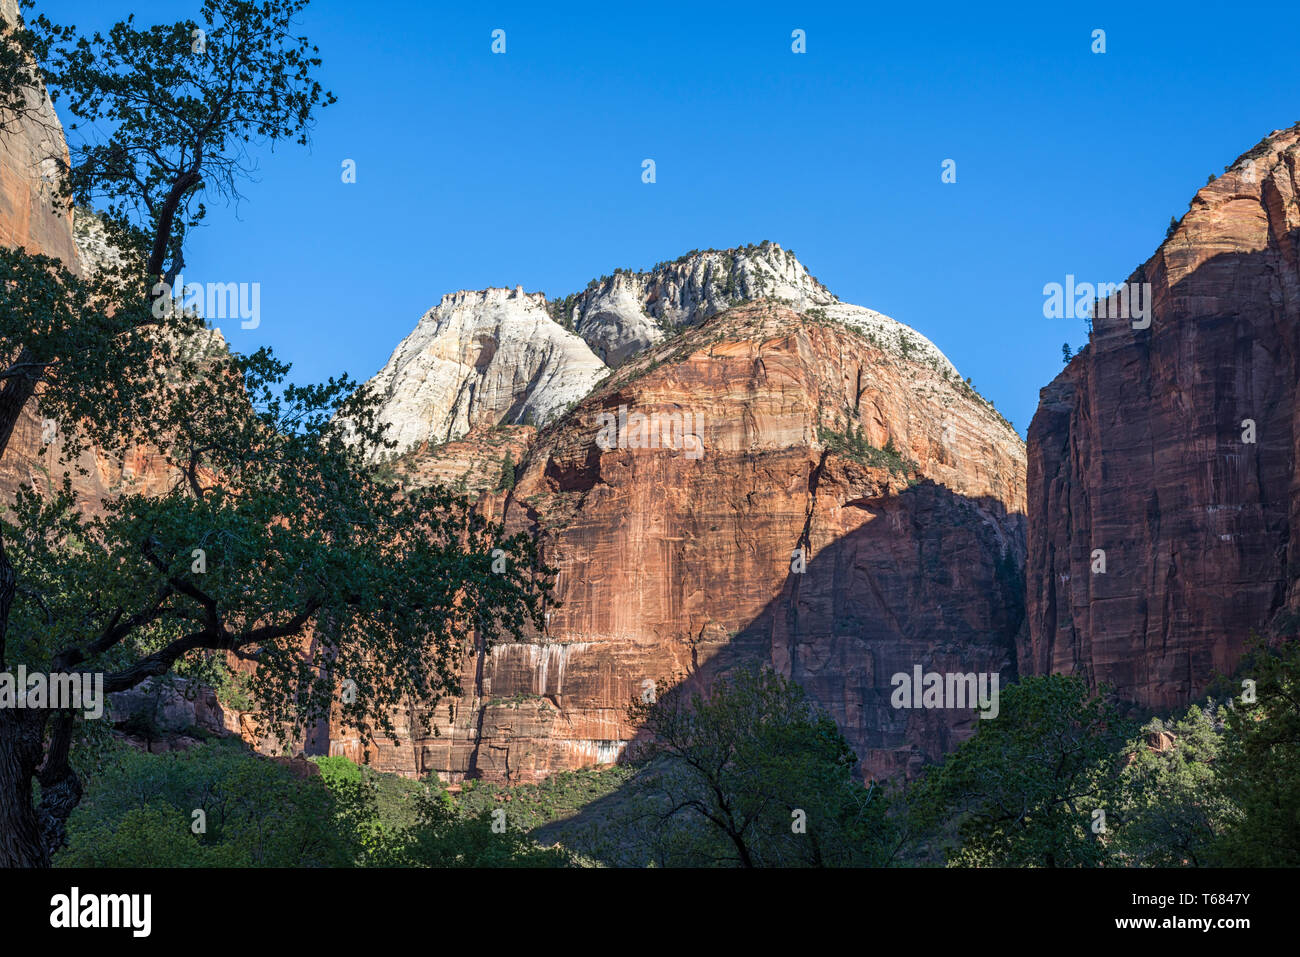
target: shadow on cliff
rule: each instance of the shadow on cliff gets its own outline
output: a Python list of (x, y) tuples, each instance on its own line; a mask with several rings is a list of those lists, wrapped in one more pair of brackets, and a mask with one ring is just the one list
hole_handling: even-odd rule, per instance
[[(742, 629), (724, 641), (695, 644), (693, 668), (680, 684), (702, 690), (740, 665), (763, 662), (798, 682), (835, 721), (860, 758), (863, 777), (876, 778), (910, 774), (942, 756), (972, 734), (978, 718), (974, 709), (901, 710), (890, 705), (893, 674), (912, 674), (914, 666), (942, 673), (997, 672), (1003, 686), (1017, 678), (1016, 647), (1025, 623), (1024, 560), (1026, 519), (992, 498), (966, 498), (928, 480), (895, 494), (845, 503), (866, 513), (860, 528), (817, 550), (801, 574), (792, 568), (777, 595)], [(635, 779), (566, 820), (540, 828), (536, 835), (545, 842), (600, 828), (637, 791)], [(640, 738), (631, 743), (619, 763), (637, 764)]]

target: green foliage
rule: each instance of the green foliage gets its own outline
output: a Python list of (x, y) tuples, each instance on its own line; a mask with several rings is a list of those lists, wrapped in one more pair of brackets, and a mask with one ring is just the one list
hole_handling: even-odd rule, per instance
[(496, 489), (497, 492), (507, 492), (513, 489), (516, 481), (515, 466), (511, 453), (507, 451), (502, 460), (501, 470)]
[(1258, 639), (1239, 672), (1254, 681), (1257, 700), (1253, 705), (1237, 699), (1224, 716), (1225, 731), (1216, 766), (1225, 798), (1236, 807), (1216, 850), (1225, 866), (1262, 867), (1300, 867), (1300, 725), (1300, 642), (1293, 638), (1271, 648)]
[(432, 783), (416, 797), (417, 823), (405, 830), (376, 857), (376, 863), (386, 866), (440, 867), (501, 867), (516, 868), (563, 867), (572, 863), (572, 856), (563, 849), (538, 847), (505, 808), (484, 809), (474, 814), (464, 814), (440, 784)]
[[(1214, 846), (1225, 825), (1232, 808), (1215, 781), (1215, 764), (1222, 751), (1215, 712), (1192, 705), (1182, 718), (1163, 723), (1158, 717), (1143, 728), (1143, 735), (1131, 745), (1121, 779), (1122, 797), (1110, 826), (1116, 827), (1117, 855), (1124, 863), (1145, 866), (1204, 866), (1214, 861)], [(1147, 738), (1158, 736), (1165, 749), (1149, 746)]]
[[(336, 101), (311, 75), (321, 64), (316, 48), (298, 32), (295, 21), (308, 0), (268, 0), (256, 4), (235, 0), (202, 0), (199, 21), (187, 19), (166, 25), (139, 27), (131, 16), (102, 33), (79, 37), (76, 28), (56, 25), (42, 14), (30, 19), (31, 42), (52, 97), (69, 117), (71, 162), (63, 186), (77, 204), (104, 208), (111, 238), (120, 248), (141, 251), (150, 276), (173, 275), (183, 266), (182, 247), (186, 233), (206, 216), (199, 190), (213, 191), (227, 199), (239, 199), (238, 184), (252, 169), (249, 146), (288, 141), (306, 145), (316, 110)], [(106, 130), (113, 134), (78, 136), (78, 131)]]
[(466, 781), (456, 801), (463, 814), (475, 816), (500, 807), (506, 807), (509, 819), (528, 832), (575, 815), (593, 803), (613, 793), (632, 779), (634, 773), (626, 764), (556, 772), (537, 783), (511, 786), (484, 781)]
[(569, 294), (561, 298), (547, 301), (547, 309), (551, 319), (570, 332), (574, 332), (574, 311), (581, 297), (580, 294)]
[(915, 474), (917, 467), (915, 462), (903, 456), (894, 445), (891, 436), (883, 449), (875, 448), (865, 437), (861, 426), (849, 424), (843, 432), (819, 426), (818, 435), (819, 441), (833, 453), (843, 455), (869, 467), (886, 469), (893, 473), (905, 476)]
[[(335, 696), (336, 684), (350, 678), (358, 693), (341, 705), (344, 718), (367, 738), (391, 731), (390, 710), (412, 697), (422, 700), (459, 691), (458, 658), (471, 631), (487, 641), (541, 627), (539, 596), (546, 586), (532, 538), (511, 536), (473, 511), (472, 503), (443, 489), (420, 490), (400, 497), (365, 466), (365, 452), (381, 440), (371, 398), (343, 378), (319, 387), (277, 386), (285, 368), (263, 353), (222, 360), (219, 373), (186, 376), (187, 387), (158, 412), (172, 437), (162, 454), (185, 480), (160, 495), (123, 494), (98, 518), (75, 513), (69, 497), (51, 505), (29, 494), (19, 495), (13, 523), (3, 523), (19, 575), (44, 593), (15, 603), (12, 646), (33, 660), (60, 648), (81, 647), (82, 661), (106, 672), (106, 691), (127, 689), (152, 672), (217, 651), (235, 651), (260, 664), (247, 683), (267, 729), (324, 716)], [(299, 655), (301, 637), (311, 628), (321, 657), (312, 661)], [(491, 573), (491, 551), (499, 546), (510, 556), (507, 573)], [(194, 571), (192, 553), (197, 547), (206, 551), (206, 570)], [(98, 638), (86, 643), (86, 621)]]
[(661, 683), (657, 701), (633, 703), (629, 713), (648, 732), (647, 765), (634, 782), (636, 796), (619, 827), (619, 853), (621, 863), (710, 864), (717, 866), (838, 866), (888, 863), (897, 847), (882, 790), (863, 786), (856, 776), (857, 758), (829, 716), (818, 710), (800, 687), (768, 669), (745, 667), (716, 681), (709, 694)]
[[(87, 791), (68, 823), (69, 846), (55, 857), (57, 867), (147, 867), (160, 866), (281, 867), (349, 865), (357, 853), (352, 835), (333, 826), (338, 805), (320, 779), (296, 779), (286, 768), (250, 753), (239, 743), (209, 742), (181, 751), (152, 755), (119, 745), (89, 782)], [(195, 810), (204, 811), (206, 832), (194, 834)]]
[(998, 717), (979, 721), (976, 734), (927, 775), (920, 786), (919, 815), (939, 833), (950, 827), (961, 842), (949, 851), (948, 863), (960, 866), (1088, 866), (1102, 863), (1110, 853), (1102, 836), (1092, 834), (1093, 810), (1113, 811), (1119, 805), (1119, 773), (1131, 728), (1103, 698), (1090, 695), (1085, 681), (1077, 676), (1050, 675), (1027, 678), (1002, 690)]
[[(0, 136), (13, 132), (25, 121), (40, 114), (41, 103), (38, 98), (28, 96), (28, 90), (40, 87), (41, 79), (36, 67), (33, 45), (37, 38), (20, 23), (10, 23), (0, 14)], [(26, 1), (20, 6), (30, 6), (30, 0)]]
[(416, 798), (423, 792), (423, 784), (403, 776), (376, 772), (370, 767), (358, 765), (342, 755), (329, 757), (314, 757), (310, 759), (320, 770), (325, 785), (339, 797), (348, 797), (347, 788), (364, 789), (366, 796), (363, 802), (373, 813), (373, 826), (379, 834), (392, 835), (416, 822)]
[[(130, 442), (156, 439), (149, 412), (165, 397), (167, 368), (184, 354), (194, 330), (192, 323), (180, 320), (164, 323), (152, 317), (143, 272), (128, 265), (106, 270), (89, 279), (80, 278), (57, 259), (0, 246), (0, 350), (8, 365), (0, 365), (6, 407), (24, 405), (39, 391), (42, 417), (55, 425), (65, 462), (72, 462), (92, 442), (102, 451), (120, 454)], [(0, 432), (0, 453), (7, 445), (11, 426)], [(136, 430), (128, 437), (128, 426)]]

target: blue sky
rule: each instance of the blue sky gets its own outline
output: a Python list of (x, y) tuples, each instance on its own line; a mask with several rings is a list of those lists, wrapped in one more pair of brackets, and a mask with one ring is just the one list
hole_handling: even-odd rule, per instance
[[(319, 76), (340, 102), (322, 112), (310, 146), (261, 151), (259, 172), (239, 207), (216, 205), (187, 252), (186, 280), (261, 282), (261, 326), (222, 328), (237, 350), (271, 345), (303, 382), (346, 371), (361, 379), (374, 374), (423, 313), (448, 291), (505, 284), (561, 296), (618, 267), (645, 268), (694, 248), (721, 248), (769, 239), (789, 248), (842, 299), (887, 313), (926, 334), (1024, 434), (1043, 388), (1061, 368), (1061, 344), (1086, 341), (1082, 320), (1044, 319), (1042, 287), (1052, 281), (1122, 281), (1162, 240), (1171, 215), (1181, 217), (1198, 187), (1267, 133), (1300, 120), (1300, 80), (1285, 45), (1300, 25), (1300, 5), (1254, 6), (1248, 16), (1224, 16), (1222, 5), (1051, 4), (998, 13), (978, 6), (649, 3), (632, 5), (448, 4), (314, 0), (301, 23), (326, 60)], [(131, 12), (146, 23), (196, 16), (198, 1), (52, 0), (39, 6), (55, 20), (100, 29)], [(491, 31), (506, 30), (506, 54), (491, 54)], [(807, 53), (791, 53), (791, 30), (806, 31)], [(640, 182), (644, 158), (656, 160), (657, 183)], [(957, 183), (941, 183), (943, 160), (957, 161)], [(343, 160), (356, 160), (357, 183), (341, 182)], [(1090, 52), (1095, 28), (1106, 30), (1106, 53)]]

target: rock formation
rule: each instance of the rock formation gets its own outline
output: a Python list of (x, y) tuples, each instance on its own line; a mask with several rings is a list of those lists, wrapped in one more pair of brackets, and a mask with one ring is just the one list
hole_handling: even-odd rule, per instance
[(1162, 712), (1185, 704), (1204, 690), (1216, 672), (1231, 673), (1252, 630), (1294, 633), (1300, 605), (1296, 582), (1300, 575), (1300, 488), (1295, 467), (1300, 446), (1297, 382), (1300, 378), (1300, 142), (1299, 125), (1272, 134), (1197, 193), (1181, 223), (1129, 282), (1150, 283), (1153, 308), (1148, 329), (1125, 319), (1095, 317), (1090, 343), (1041, 394), (1040, 406), (1028, 433), (1028, 636), (1020, 654), (1022, 671), (1080, 673), (1113, 686), (1123, 698)]
[[(1016, 674), (1015, 647), (1023, 621), (1024, 456), (1015, 431), (963, 382), (943, 354), (923, 337), (886, 316), (840, 302), (780, 246), (693, 253), (644, 273), (619, 272), (555, 302), (517, 288), (455, 293), (425, 316), (374, 381), (402, 455), (398, 465), (413, 484), (440, 481), (478, 495), (484, 512), (540, 536), (546, 561), (559, 569), (557, 597), (545, 634), (467, 655), (460, 698), (437, 703), (434, 737), (419, 729), (425, 701), (398, 718), (399, 744), (380, 742), (371, 763), (402, 773), (530, 781), (556, 770), (615, 760), (636, 736), (625, 707), (657, 679), (704, 680), (742, 661), (763, 660), (801, 682), (835, 717), (873, 776), (904, 771), (950, 748), (974, 728), (974, 710), (901, 710), (891, 707), (892, 675), (913, 670)], [(40, 155), (62, 144), (34, 130), (4, 154), (2, 236), (89, 270), (112, 256), (91, 220), (40, 214)], [(129, 485), (146, 488), (169, 477), (145, 451), (126, 463), (93, 460), (81, 491), (88, 504)], [(34, 416), (20, 426), (0, 471), (0, 490), (47, 477), (54, 450), (41, 451), (43, 422)], [(362, 758), (360, 742), (336, 722), (307, 747)], [(249, 736), (248, 715), (222, 707), (224, 727)]]
[[(27, 90), (30, 111), (14, 123), (14, 128), (0, 134), (0, 246), (23, 246), (30, 252), (60, 258), (75, 272), (79, 267), (78, 249), (74, 240), (70, 213), (55, 210), (52, 204), (53, 189), (60, 163), (68, 158), (62, 126), (45, 91)], [(0, 0), (0, 17), (10, 24), (18, 22), (17, 0)]]
[[(764, 298), (782, 301), (801, 311), (814, 308), (885, 338), (897, 337), (905, 327), (872, 311), (839, 302), (790, 252), (771, 242), (736, 249), (695, 251), (644, 272), (619, 271), (591, 282), (584, 292), (548, 301), (543, 294), (498, 288), (449, 294), (417, 324), (370, 383), (381, 399), (381, 414), (397, 447), (375, 455), (377, 460), (465, 438), (470, 431), (505, 424), (547, 425), (590, 391), (610, 371), (651, 346), (738, 303)], [(936, 349), (929, 355), (952, 368)]]
[(382, 399), (381, 417), (390, 424), (389, 437), (399, 443), (395, 452), (402, 453), (422, 443), (437, 444), (461, 438), (473, 428), (507, 423), (543, 424), (587, 393), (608, 370), (580, 338), (551, 321), (544, 296), (517, 288), (451, 293), (422, 318), (371, 382)]
[[(625, 710), (648, 682), (690, 674), (700, 681), (743, 660), (763, 660), (797, 679), (833, 714), (873, 775), (897, 772), (938, 756), (974, 729), (972, 710), (896, 710), (890, 705), (891, 677), (921, 664), (926, 670), (1015, 674), (1015, 646), (1022, 619), (1024, 447), (1013, 429), (964, 383), (932, 343), (886, 316), (849, 306), (793, 308), (770, 300), (732, 308), (636, 356), (534, 441), (513, 490), (483, 497), (484, 511), (541, 537), (546, 561), (559, 569), (556, 607), (545, 634), (465, 660), (462, 696), (434, 710), (438, 736), (411, 735), (411, 714), (399, 716), (400, 743), (380, 742), (371, 763), (390, 771), (530, 781), (556, 770), (615, 760), (635, 735)], [(636, 447), (638, 413), (668, 429), (658, 448)], [(362, 759), (360, 743), (335, 724), (329, 750)], [(631, 423), (619, 439), (600, 430), (621, 414)], [(696, 434), (701, 445), (678, 441), (667, 421)]]
[(583, 293), (558, 300), (551, 305), (552, 314), (565, 326), (576, 330), (608, 365), (616, 367), (644, 349), (663, 340), (681, 326), (696, 324), (742, 301), (766, 298), (787, 300), (797, 309), (834, 305), (838, 300), (802, 266), (792, 252), (768, 241), (758, 245), (726, 250), (691, 251), (674, 261), (659, 264), (644, 273), (621, 269), (591, 282)]

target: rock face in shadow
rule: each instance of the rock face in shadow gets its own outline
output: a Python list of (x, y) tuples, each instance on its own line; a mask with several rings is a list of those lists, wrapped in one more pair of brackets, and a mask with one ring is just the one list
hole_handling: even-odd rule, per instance
[[(861, 325), (763, 300), (729, 310), (631, 360), (559, 422), (539, 433), (512, 492), (483, 498), (485, 512), (541, 536), (547, 563), (559, 569), (557, 598), (546, 632), (529, 643), (505, 644), (465, 662), (462, 696), (435, 709), (438, 736), (410, 738), (409, 716), (399, 716), (400, 745), (380, 742), (371, 762), (384, 770), (528, 782), (555, 771), (615, 760), (637, 734), (626, 718), (627, 705), (657, 679), (703, 678), (743, 661), (762, 660), (800, 681), (833, 714), (873, 775), (897, 772), (942, 753), (974, 729), (972, 709), (896, 710), (890, 705), (891, 677), (921, 664), (928, 671), (1015, 673), (1015, 645), (1023, 620), (1024, 448), (1013, 429), (965, 384), (924, 338), (875, 312)], [(361, 745), (335, 724), (329, 750), (361, 759)], [(660, 427), (658, 448), (645, 441), (651, 422)], [(880, 335), (882, 322), (898, 327), (894, 335)]]
[[(92, 212), (55, 209), (53, 179), (68, 153), (62, 126), (46, 94), (31, 89), (27, 95), (34, 109), (0, 133), (0, 245), (25, 248), (28, 252), (58, 258), (76, 275), (91, 276), (104, 262), (113, 263), (118, 253), (107, 245), (103, 228)], [(20, 484), (29, 483), (38, 489), (50, 490), (58, 483), (65, 468), (57, 462), (62, 448), (59, 423), (43, 418), (31, 402), (22, 411), (0, 466), (0, 500), (9, 501)], [(86, 472), (73, 471), (72, 482), (80, 502), (90, 511), (98, 511), (101, 499), (127, 489), (153, 494), (164, 489), (173, 477), (154, 450), (134, 447), (123, 460), (88, 449), (75, 464)], [(13, 23), (18, 14), (14, 0), (0, 0), (0, 16)], [(217, 339), (213, 332), (204, 341)]]
[(1273, 133), (1197, 194), (1180, 225), (1129, 282), (1150, 283), (1153, 307), (1149, 328), (1134, 328), (1134, 321), (1096, 316), (1090, 343), (1045, 390), (1028, 435), (1028, 635), (1020, 656), (1023, 673), (1081, 673), (1145, 707), (1164, 711), (1184, 704), (1203, 691), (1216, 671), (1231, 673), (1252, 630), (1293, 632), (1300, 600), (1297, 590), (1300, 489), (1297, 485), (1297, 390), (1300, 332), (1300, 132), (1300, 126)]

